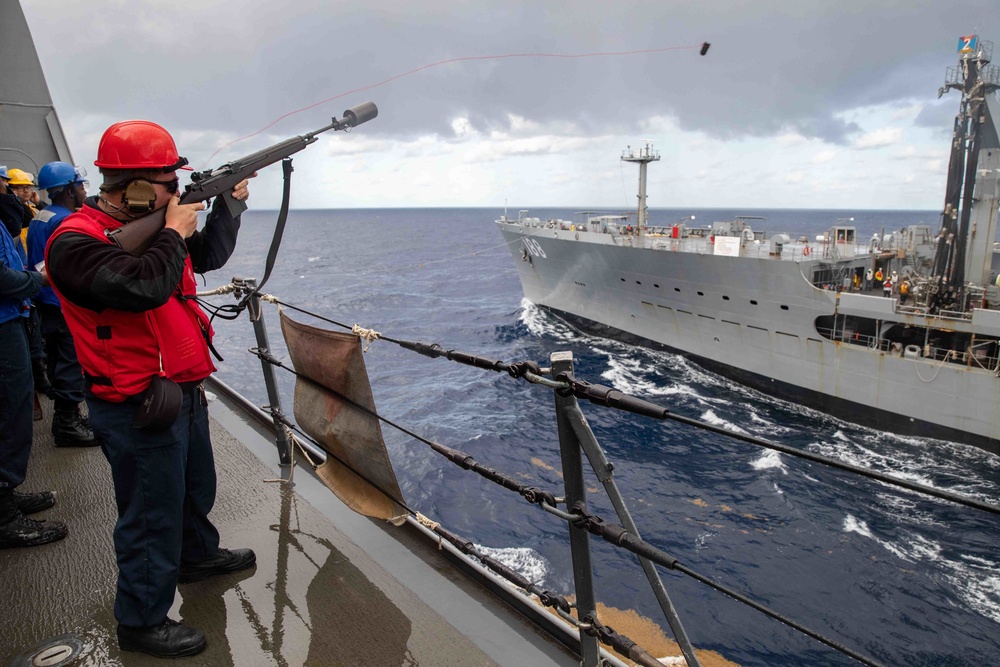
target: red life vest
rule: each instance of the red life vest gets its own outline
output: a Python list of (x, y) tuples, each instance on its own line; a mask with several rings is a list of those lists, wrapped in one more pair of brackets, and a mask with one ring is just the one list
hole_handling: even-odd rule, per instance
[[(215, 370), (207, 344), (213, 333), (207, 316), (193, 300), (180, 298), (179, 294), (192, 297), (196, 291), (196, 283), (189, 255), (178, 287), (163, 306), (139, 313), (108, 308), (100, 312), (81, 307), (71, 301), (54, 285), (62, 304), (63, 313), (72, 334), (81, 366), (90, 377), (92, 393), (99, 398), (114, 402), (120, 402), (145, 390), (154, 375), (161, 375), (176, 382), (201, 381)], [(84, 206), (81, 210), (67, 217), (52, 235), (46, 248), (45, 259), (48, 264), (49, 250), (54, 240), (64, 233), (81, 233), (110, 244), (104, 230), (121, 227), (122, 223), (90, 206)]]

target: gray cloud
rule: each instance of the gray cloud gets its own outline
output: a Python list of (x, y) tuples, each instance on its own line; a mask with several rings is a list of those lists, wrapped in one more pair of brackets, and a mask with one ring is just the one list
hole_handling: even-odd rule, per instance
[[(1000, 3), (990, 0), (943, 3), (938, 0), (830, 1), (678, 2), (660, 0), (619, 3), (591, 0), (545, 3), (543, 7), (501, 0), (480, 3), (422, 2), (247, 2), (104, 0), (70, 4), (22, 0), (53, 95), (62, 116), (145, 117), (160, 121), (174, 131), (204, 130), (238, 136), (252, 132), (288, 112), (354, 89), (368, 87), (422, 65), (463, 57), (533, 53), (577, 54), (713, 44), (704, 59), (694, 50), (594, 58), (512, 58), (455, 62), (427, 69), (371, 90), (353, 93), (283, 121), (271, 131), (285, 135), (315, 128), (346, 107), (371, 98), (379, 104), (378, 132), (383, 136), (451, 135), (451, 120), (464, 115), (479, 131), (506, 128), (513, 113), (565, 134), (636, 133), (650, 115), (674, 115), (681, 128), (723, 138), (770, 136), (789, 129), (841, 145), (855, 137), (859, 128), (838, 115), (859, 106), (933, 100), (954, 55), (958, 35), (1000, 25)], [(937, 123), (938, 106), (930, 106), (917, 122)]]

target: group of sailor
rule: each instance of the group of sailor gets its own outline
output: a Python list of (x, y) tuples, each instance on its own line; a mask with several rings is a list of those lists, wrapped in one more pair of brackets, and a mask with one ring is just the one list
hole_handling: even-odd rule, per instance
[[(235, 247), (240, 221), (218, 197), (201, 231), (197, 217), (205, 203), (180, 204), (177, 170), (190, 169), (166, 129), (148, 121), (125, 121), (111, 125), (102, 137), (95, 162), (103, 177), (99, 196), (87, 197), (86, 172), (65, 162), (51, 162), (39, 170), (38, 180), (25, 170), (0, 168), (0, 314), (0, 548), (34, 547), (64, 539), (69, 532), (64, 522), (29, 517), (56, 505), (52, 491), (23, 493), (17, 489), (27, 477), (37, 392), (47, 392), (54, 400), (53, 430), (55, 446), (99, 446), (110, 464), (118, 516), (113, 535), (118, 572), (115, 613), (119, 648), (162, 657), (193, 655), (206, 648), (202, 631), (167, 617), (178, 585), (251, 568), (257, 560), (253, 550), (220, 548), (218, 531), (208, 517), (215, 501), (216, 478), (203, 380), (215, 370), (209, 351), (213, 332), (208, 318), (195, 301), (195, 275), (224, 266)], [(139, 257), (115, 245), (106, 233), (161, 209), (165, 223)], [(247, 180), (237, 183), (230, 196), (241, 201), (249, 197)], [(87, 400), (88, 418), (80, 414), (80, 403)], [(45, 190), (49, 203), (43, 203), (38, 191)]]
[[(84, 174), (65, 162), (51, 162), (40, 169), (37, 184), (32, 173), (0, 165), (0, 217), (3, 223), (0, 259), (0, 403), (0, 547), (36, 546), (65, 538), (67, 527), (59, 521), (37, 521), (26, 517), (54, 506), (56, 497), (50, 492), (21, 493), (16, 489), (25, 479), (32, 435), (32, 419), (41, 419), (41, 407), (34, 392), (46, 393), (55, 403), (51, 429), (56, 446), (94, 446), (99, 444), (79, 407), (84, 399), (84, 380), (73, 342), (58, 300), (40, 271), (45, 245), (54, 228), (68, 215), (82, 206), (86, 194)], [(50, 203), (42, 203), (38, 189), (45, 190)]]
[(884, 297), (888, 298), (897, 293), (900, 298), (900, 305), (904, 305), (911, 292), (911, 285), (907, 278), (900, 281), (898, 272), (894, 270), (890, 273), (884, 271), (880, 266), (876, 269), (868, 268), (862, 281), (858, 273), (854, 277), (854, 289), (861, 289), (866, 292), (881, 287)]

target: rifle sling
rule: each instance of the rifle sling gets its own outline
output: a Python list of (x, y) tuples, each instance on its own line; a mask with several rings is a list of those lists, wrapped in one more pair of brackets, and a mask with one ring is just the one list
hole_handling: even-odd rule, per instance
[(289, 208), (291, 174), (293, 170), (291, 157), (282, 158), (283, 180), (283, 198), (271, 243), (266, 260), (264, 275), (256, 287), (258, 293), (270, 277), (281, 242)]

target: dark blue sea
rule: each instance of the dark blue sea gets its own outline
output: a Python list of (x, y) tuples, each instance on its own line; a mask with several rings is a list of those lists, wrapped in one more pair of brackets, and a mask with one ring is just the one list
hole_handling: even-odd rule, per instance
[[(827, 636), (887, 664), (910, 667), (1000, 665), (1000, 519), (670, 422), (657, 422), (584, 403), (582, 408), (615, 469), (615, 476), (644, 537), (691, 568), (740, 591)], [(552, 351), (573, 351), (577, 377), (649, 399), (682, 414), (995, 503), (1000, 497), (1000, 458), (970, 447), (873, 431), (750, 391), (676, 356), (585, 335), (523, 300), (513, 259), (493, 221), (504, 211), (489, 209), (293, 210), (273, 275), (263, 291), (338, 321), (505, 361), (530, 360), (546, 365)], [(561, 493), (557, 431), (551, 390), (493, 373), (416, 355), (384, 341), (375, 343), (365, 358), (379, 412), (422, 435), (475, 456), (481, 462), (527, 482)], [(407, 504), (489, 548), (553, 591), (572, 593), (566, 524), (514, 495), (444, 461), (419, 442), (383, 426), (387, 443)], [(743, 665), (851, 665), (855, 662), (680, 574), (663, 572), (665, 582), (693, 643)], [(841, 218), (853, 217), (860, 239), (922, 221), (937, 229), (935, 212), (772, 210), (652, 210), (650, 224), (668, 224), (693, 213), (700, 225), (742, 214), (765, 216), (753, 228), (814, 236)], [(634, 557), (594, 540), (598, 600), (666, 623)], [(245, 351), (255, 343), (246, 316), (235, 322), (216, 322), (217, 344), (225, 358), (217, 376), (261, 404), (267, 403), (257, 360)], [(225, 268), (208, 276), (209, 286), (223, 285), (233, 276), (261, 277), (276, 213), (246, 212), (237, 253)], [(589, 475), (591, 509), (611, 520), (615, 516), (594, 475)], [(274, 351), (287, 361), (274, 305), (265, 310)], [(575, 219), (573, 210), (531, 209), (533, 217)], [(280, 371), (285, 405), (291, 406), (292, 377)], [(232, 303), (231, 297), (214, 297), (215, 304)]]

